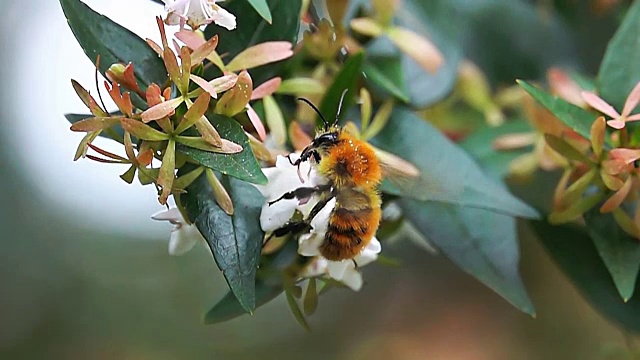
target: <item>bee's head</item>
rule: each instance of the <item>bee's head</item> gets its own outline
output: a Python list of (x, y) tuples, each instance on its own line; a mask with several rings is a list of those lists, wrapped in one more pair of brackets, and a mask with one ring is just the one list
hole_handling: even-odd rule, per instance
[[(329, 131), (321, 133), (317, 136), (314, 139), (308, 146), (303, 149), (300, 159), (303, 161), (315, 155), (315, 157), (322, 154), (329, 148), (334, 145), (338, 143), (339, 139), (339, 129), (334, 128)], [(319, 161), (319, 158), (315, 159)]]
[(325, 148), (334, 144), (338, 141), (339, 134), (339, 130), (330, 130), (332, 131), (325, 132), (317, 136), (312, 142), (312, 146), (316, 148)]
[(302, 152), (299, 161), (305, 161), (313, 156), (316, 161), (319, 161), (321, 154), (328, 148), (338, 143), (341, 129), (337, 125), (344, 98), (347, 91), (346, 88), (342, 93), (339, 103), (335, 121), (331, 124), (326, 119), (317, 107), (307, 99), (303, 98), (298, 98), (298, 100), (302, 101), (309, 105), (320, 117), (324, 123), (323, 131), (316, 136), (312, 142)]

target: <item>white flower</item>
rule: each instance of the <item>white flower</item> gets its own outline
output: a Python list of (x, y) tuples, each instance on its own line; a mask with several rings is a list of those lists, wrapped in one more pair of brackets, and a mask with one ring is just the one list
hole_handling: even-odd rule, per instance
[[(278, 156), (275, 167), (262, 169), (269, 180), (266, 186), (257, 186), (267, 201), (263, 207), (260, 220), (262, 229), (266, 232), (271, 232), (285, 225), (297, 210), (306, 217), (317, 202), (318, 198), (281, 200), (269, 206), (269, 202), (277, 199), (285, 193), (301, 187), (312, 187), (316, 185), (326, 183), (326, 179), (315, 171), (308, 161), (301, 163), (300, 169), (292, 165), (286, 157)], [(311, 221), (311, 231), (300, 236), (298, 240), (298, 254), (315, 258), (303, 271), (301, 277), (306, 278), (324, 276), (337, 280), (355, 291), (360, 290), (363, 284), (362, 276), (357, 269), (376, 260), (381, 249), (380, 242), (374, 237), (366, 247), (355, 258), (341, 261), (330, 261), (323, 257), (318, 250), (324, 240), (328, 225), (330, 215), (335, 206), (336, 201), (334, 197), (325, 206)], [(297, 160), (300, 154), (290, 154), (291, 162)], [(303, 184), (301, 177), (305, 180)]]
[[(266, 201), (262, 208), (260, 220), (262, 229), (266, 232), (271, 232), (283, 226), (294, 214), (295, 210), (301, 211), (304, 216), (307, 216), (316, 202), (309, 199), (297, 200), (299, 199), (286, 199), (280, 200), (270, 205), (269, 202), (280, 198), (283, 194), (301, 187), (312, 187), (325, 182), (310, 165), (308, 161), (300, 164), (299, 172), (297, 167), (292, 165), (286, 157), (282, 156), (278, 156), (275, 167), (262, 169), (269, 181), (267, 185), (261, 186), (256, 186), (266, 199)], [(299, 154), (290, 154), (291, 162), (295, 162), (299, 157)]]
[(174, 226), (171, 232), (168, 250), (170, 255), (178, 256), (183, 254), (190, 250), (200, 241), (205, 241), (195, 225), (186, 223), (178, 208), (172, 208), (168, 210), (161, 211), (151, 216), (152, 219), (162, 221), (169, 221)]
[(216, 4), (217, 0), (162, 0), (165, 4), (165, 11), (169, 12), (166, 21), (167, 25), (177, 25), (186, 22), (193, 30), (197, 29), (201, 26), (213, 22), (220, 26), (224, 27), (229, 30), (236, 29), (236, 18), (235, 16)]

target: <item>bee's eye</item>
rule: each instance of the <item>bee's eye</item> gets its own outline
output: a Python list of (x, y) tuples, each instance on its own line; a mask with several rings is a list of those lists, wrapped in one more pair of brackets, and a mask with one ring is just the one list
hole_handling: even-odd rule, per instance
[(315, 141), (317, 145), (325, 145), (335, 143), (337, 139), (337, 133), (325, 133), (327, 134), (323, 134), (316, 139)]

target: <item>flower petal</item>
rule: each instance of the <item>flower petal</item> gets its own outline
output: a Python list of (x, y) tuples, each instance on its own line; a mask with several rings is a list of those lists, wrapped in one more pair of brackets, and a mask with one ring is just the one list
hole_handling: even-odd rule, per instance
[(362, 288), (363, 284), (363, 279), (361, 273), (354, 269), (348, 269), (343, 275), (340, 281), (345, 285), (352, 289), (354, 291), (358, 291)]
[(628, 164), (640, 159), (640, 149), (617, 148), (611, 150), (609, 154), (611, 160), (621, 160)]
[(624, 107), (622, 112), (622, 116), (625, 117), (629, 115), (636, 107), (640, 101), (640, 82), (638, 82), (632, 90), (628, 96), (625, 102)]
[(601, 207), (600, 210), (601, 213), (605, 213), (610, 212), (614, 210), (619, 207), (626, 198), (629, 193), (631, 189), (632, 182), (632, 178), (630, 176), (625, 182), (623, 186), (608, 199), (605, 202)]
[(303, 256), (307, 256), (312, 257), (321, 255), (319, 251), (320, 246), (324, 240), (324, 237), (318, 236), (312, 233), (303, 234), (299, 239), (298, 253)]
[(216, 24), (225, 28), (228, 30), (232, 30), (236, 28), (237, 24), (236, 21), (236, 17), (225, 9), (218, 6), (217, 15), (213, 17), (213, 20)]
[(607, 121), (607, 125), (615, 129), (623, 129), (625, 126), (625, 121), (616, 119), (617, 120), (611, 120)]
[(282, 200), (270, 205), (267, 203), (263, 205), (260, 217), (260, 224), (262, 229), (266, 232), (270, 232), (280, 228), (290, 220), (296, 210), (297, 204), (297, 200), (293, 199), (294, 200)]
[(279, 77), (275, 77), (266, 81), (260, 85), (255, 88), (252, 93), (251, 100), (254, 100), (262, 98), (266, 96), (272, 95), (280, 86), (283, 80)]
[(364, 249), (354, 259), (358, 266), (359, 267), (364, 266), (368, 264), (377, 260), (379, 254), (381, 250), (381, 245), (379, 241), (374, 237)]
[(179, 223), (184, 223), (184, 220), (181, 213), (180, 213), (179, 209), (174, 207), (170, 209), (160, 211), (152, 215), (151, 217), (153, 220), (164, 221), (168, 221), (174, 224)]
[(258, 44), (244, 50), (227, 64), (227, 69), (230, 71), (236, 71), (244, 69), (249, 69), (286, 59), (293, 55), (292, 44), (286, 41), (271, 41)]
[(327, 270), (328, 263), (329, 261), (321, 257), (317, 257), (308, 265), (304, 268), (300, 274), (301, 277), (307, 278), (314, 277), (325, 274)]
[(259, 137), (261, 141), (265, 141), (266, 137), (266, 130), (259, 116), (255, 110), (250, 106), (252, 105), (248, 105), (247, 112), (247, 114)]
[(172, 232), (171, 235), (168, 247), (168, 251), (170, 255), (174, 256), (178, 256), (182, 255), (192, 249), (200, 239), (203, 239), (202, 236), (197, 229), (196, 225), (183, 225), (179, 226), (176, 226)]
[(609, 116), (614, 119), (620, 118), (620, 114), (610, 105), (601, 98), (595, 94), (587, 91), (581, 92), (582, 97), (588, 105), (604, 114)]
[(344, 275), (347, 271), (350, 266), (354, 270), (355, 266), (351, 260), (344, 260), (342, 261), (328, 261), (327, 274), (332, 278), (341, 281)]

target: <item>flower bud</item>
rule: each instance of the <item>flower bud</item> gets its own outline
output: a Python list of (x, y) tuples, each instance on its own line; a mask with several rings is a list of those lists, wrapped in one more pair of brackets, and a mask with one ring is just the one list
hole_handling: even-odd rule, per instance
[(206, 176), (208, 181), (210, 185), (215, 199), (217, 203), (223, 211), (229, 215), (233, 215), (234, 211), (233, 203), (228, 193), (218, 178), (217, 178), (212, 169), (208, 168), (206, 170)]
[(232, 117), (245, 109), (251, 98), (253, 86), (251, 77), (247, 71), (242, 71), (238, 76), (235, 86), (228, 91), (221, 97), (216, 105), (215, 110), (216, 113), (230, 117)]
[(135, 92), (142, 97), (144, 93), (142, 92), (135, 77), (134, 66), (132, 63), (125, 65), (117, 63), (112, 65), (105, 73), (106, 77), (112, 82), (118, 83), (127, 89)]

